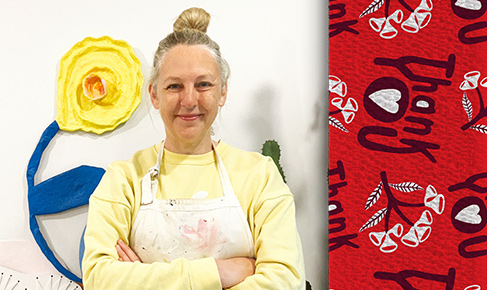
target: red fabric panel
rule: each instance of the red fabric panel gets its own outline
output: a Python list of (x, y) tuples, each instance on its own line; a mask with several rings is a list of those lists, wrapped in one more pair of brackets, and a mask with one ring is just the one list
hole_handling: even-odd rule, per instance
[(370, 1), (331, 0), (329, 4), (329, 188), (329, 288), (339, 290), (360, 289), (487, 289), (487, 120), (487, 0), (396, 0)]

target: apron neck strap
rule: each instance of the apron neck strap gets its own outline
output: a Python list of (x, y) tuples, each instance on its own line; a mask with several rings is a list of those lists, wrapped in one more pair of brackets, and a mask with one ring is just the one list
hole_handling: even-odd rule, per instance
[(236, 196), (233, 190), (228, 174), (221, 158), (216, 149), (218, 143), (215, 141), (212, 142), (213, 148), (212, 146), (215, 156), (218, 170), (222, 186), (224, 196), (225, 196), (232, 199), (237, 200)]

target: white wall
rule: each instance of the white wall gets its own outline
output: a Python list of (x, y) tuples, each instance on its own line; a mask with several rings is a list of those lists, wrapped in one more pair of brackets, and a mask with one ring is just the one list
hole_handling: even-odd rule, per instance
[[(143, 74), (148, 77), (153, 54), (159, 40), (172, 31), (172, 23), (182, 10), (192, 6), (204, 7), (212, 16), (208, 34), (220, 44), (224, 56), (232, 68), (228, 100), (218, 121), (217, 137), (242, 149), (259, 151), (265, 139), (278, 139), (282, 149), (282, 162), (288, 182), (296, 197), (298, 224), (304, 246), (307, 277), (315, 289), (324, 289), (326, 243), (326, 175), (325, 124), (326, 108), (325, 39), (326, 35), (325, 2), (318, 0), (299, 1), (295, 0), (184, 1), (152, 0), (126, 1), (117, 0), (49, 1), (22, 0), (14, 1), (1, 0), (0, 5), (0, 146), (0, 240), (32, 240), (28, 224), (26, 172), (27, 163), (43, 131), (56, 117), (56, 83), (59, 60), (73, 45), (88, 36), (97, 37), (106, 35), (127, 41), (135, 50), (143, 65)], [(63, 132), (56, 137), (45, 154), (37, 179), (42, 180), (82, 164), (104, 167), (113, 160), (129, 158), (134, 151), (156, 143), (164, 137), (160, 119), (144, 100), (129, 121), (112, 132), (101, 136), (80, 132), (71, 133)]]

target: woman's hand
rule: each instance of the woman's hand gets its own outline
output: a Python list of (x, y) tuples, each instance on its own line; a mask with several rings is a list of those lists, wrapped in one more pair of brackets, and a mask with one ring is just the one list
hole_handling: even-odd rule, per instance
[(221, 259), (216, 259), (216, 262), (219, 273), (222, 286), (224, 289), (229, 288), (238, 284), (245, 280), (245, 278), (254, 274), (255, 274), (255, 259), (246, 257), (235, 257), (237, 258)]
[(137, 262), (135, 261), (141, 262), (139, 258), (133, 250), (125, 243), (120, 239), (119, 239), (115, 247), (119, 256), (119, 261), (126, 262)]
[[(216, 259), (216, 262), (220, 277), (221, 283), (223, 288), (229, 288), (238, 284), (245, 280), (245, 278), (254, 274), (255, 274), (255, 259), (246, 257), (235, 257), (237, 258), (220, 259)], [(133, 250), (125, 243), (119, 238), (115, 247), (119, 256), (119, 261), (126, 262), (134, 262), (138, 261), (141, 262), (139, 258)]]

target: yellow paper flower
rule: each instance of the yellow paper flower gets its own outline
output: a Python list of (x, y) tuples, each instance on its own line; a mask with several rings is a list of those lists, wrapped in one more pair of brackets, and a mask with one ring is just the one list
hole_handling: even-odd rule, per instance
[(74, 45), (61, 59), (57, 86), (57, 113), (56, 120), (62, 130), (71, 131), (80, 130), (100, 134), (114, 129), (123, 122), (127, 121), (140, 103), (143, 80), (140, 62), (135, 55), (131, 46), (123, 40), (114, 40), (107, 36), (97, 38), (89, 37)]

